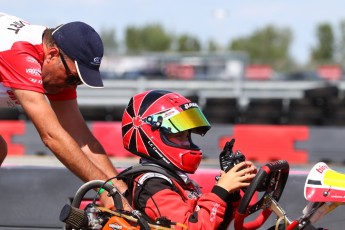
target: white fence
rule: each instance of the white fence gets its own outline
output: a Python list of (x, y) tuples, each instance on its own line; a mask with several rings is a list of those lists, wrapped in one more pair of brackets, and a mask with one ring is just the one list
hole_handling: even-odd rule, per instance
[(175, 91), (186, 96), (198, 96), (201, 107), (208, 98), (237, 98), (241, 101), (249, 100), (252, 98), (275, 98), (286, 99), (303, 98), (305, 90), (323, 87), (331, 84), (337, 86), (341, 94), (345, 87), (345, 82), (307, 81), (241, 81), (231, 80), (227, 81), (221, 80), (198, 81), (170, 80), (148, 80), (143, 78), (135, 80), (104, 80), (105, 89), (93, 89), (83, 86), (78, 87), (78, 101), (81, 106), (106, 106), (113, 107), (126, 105), (132, 96), (140, 92), (151, 89), (161, 89)]

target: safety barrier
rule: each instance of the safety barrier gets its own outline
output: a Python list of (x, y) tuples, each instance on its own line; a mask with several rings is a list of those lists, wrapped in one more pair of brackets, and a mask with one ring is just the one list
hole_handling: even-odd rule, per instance
[[(193, 135), (193, 140), (203, 151), (205, 159), (217, 159), (219, 153), (224, 145), (224, 143), (232, 138), (236, 138), (235, 149), (240, 150), (246, 155), (247, 159), (260, 162), (265, 162), (280, 159), (283, 157), (290, 163), (310, 163), (321, 161), (345, 163), (345, 156), (344, 152), (345, 146), (343, 139), (345, 135), (345, 128), (333, 127), (266, 125), (220, 125), (214, 124), (205, 137)], [(52, 154), (47, 147), (43, 145), (32, 123), (20, 121), (0, 121), (0, 132), (7, 142), (9, 147), (9, 155), (30, 155), (34, 154), (45, 155), (50, 155)], [(88, 125), (96, 137), (102, 144), (107, 152), (112, 157), (133, 157), (135, 156), (123, 148), (121, 136), (121, 122), (89, 122)]]

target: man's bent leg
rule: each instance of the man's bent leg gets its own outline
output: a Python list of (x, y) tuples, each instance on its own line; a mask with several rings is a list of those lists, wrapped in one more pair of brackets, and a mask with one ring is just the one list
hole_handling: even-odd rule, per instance
[(7, 143), (6, 142), (0, 134), (0, 167), (7, 155), (7, 151), (8, 151), (7, 147)]

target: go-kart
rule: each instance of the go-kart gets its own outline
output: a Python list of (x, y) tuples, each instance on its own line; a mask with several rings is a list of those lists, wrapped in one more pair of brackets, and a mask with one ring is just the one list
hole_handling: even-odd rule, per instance
[[(307, 177), (304, 188), (304, 197), (308, 202), (307, 206), (303, 209), (303, 215), (295, 219), (290, 220), (286, 212), (279, 203), (279, 199), (284, 189), (287, 177), (288, 165), (286, 161), (276, 161), (263, 166), (251, 183), (244, 195), (236, 214), (234, 222), (234, 226), (236, 230), (259, 229), (273, 212), (276, 216), (275, 225), (269, 228), (269, 230), (280, 230), (284, 229), (289, 230), (297, 230), (302, 229), (306, 230), (319, 229), (328, 229), (326, 228), (318, 228), (314, 226), (317, 221), (340, 205), (345, 204), (345, 175), (329, 168), (327, 164), (320, 162), (314, 165), (310, 171)], [(261, 192), (265, 192), (259, 201), (252, 205), (248, 205), (255, 192)], [(261, 210), (257, 218), (253, 221), (244, 224), (244, 219), (255, 212)]]
[[(310, 171), (305, 183), (304, 192), (304, 196), (309, 203), (303, 211), (303, 215), (291, 221), (287, 214), (278, 202), (284, 190), (289, 174), (289, 163), (283, 160), (273, 161), (262, 166), (248, 188), (244, 192), (243, 197), (235, 214), (234, 223), (235, 230), (239, 230), (260, 229), (266, 221), (272, 214), (276, 214), (275, 225), (269, 228), (269, 230), (278, 230), (285, 229), (289, 230), (298, 229), (324, 229), (322, 228), (315, 228), (313, 225), (324, 216), (345, 202), (345, 174), (335, 171), (330, 168), (323, 162), (317, 163)], [(135, 210), (125, 211), (122, 208), (122, 200), (125, 198), (117, 191), (115, 187), (103, 181), (91, 181), (79, 188), (73, 200), (72, 204), (65, 205), (62, 210), (60, 216), (60, 220), (66, 223), (66, 229), (101, 229), (105, 230), (124, 229), (132, 230), (137, 229), (188, 229), (182, 224), (169, 221), (158, 221), (153, 224), (147, 222), (140, 212)], [(114, 200), (116, 210), (109, 210), (97, 205), (96, 198), (83, 209), (79, 208), (83, 198), (87, 192), (96, 188), (104, 188)], [(260, 194), (260, 198), (253, 204), (252, 200), (255, 194)], [(255, 220), (247, 221), (248, 217), (255, 213)]]

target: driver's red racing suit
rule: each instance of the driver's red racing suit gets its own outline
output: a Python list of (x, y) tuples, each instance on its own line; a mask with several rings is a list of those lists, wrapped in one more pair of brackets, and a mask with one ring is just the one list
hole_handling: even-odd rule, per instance
[[(198, 229), (226, 229), (233, 217), (233, 209), (238, 206), (239, 201), (241, 197), (239, 193), (230, 194), (224, 189), (216, 185), (213, 188), (211, 192), (202, 194), (198, 185), (185, 174), (179, 172), (179, 176), (183, 179), (184, 183), (179, 182), (171, 177), (155, 172), (150, 172), (139, 175), (133, 182), (132, 201), (132, 206), (143, 213), (147, 217), (152, 220), (157, 220), (157, 218), (164, 217), (172, 222), (181, 223), (188, 227), (189, 230)], [(164, 219), (159, 221), (162, 223)]]

